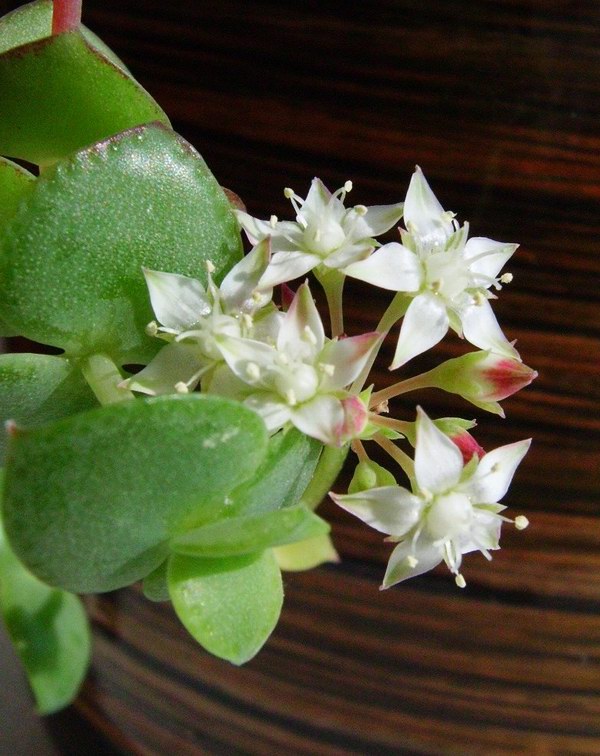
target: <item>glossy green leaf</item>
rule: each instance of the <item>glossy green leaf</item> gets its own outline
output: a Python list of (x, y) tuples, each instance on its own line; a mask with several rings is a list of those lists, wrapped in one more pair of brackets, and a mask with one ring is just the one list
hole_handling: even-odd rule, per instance
[(49, 37), (51, 19), (47, 2), (30, 6), (6, 17), (0, 25), (1, 47), (5, 50), (0, 56), (0, 100), (2, 104), (2, 118), (0, 122), (0, 153), (42, 165), (46, 165), (81, 148), (126, 129), (153, 121), (169, 122), (165, 114), (145, 90), (131, 78), (124, 67), (95, 36), (83, 29)]
[(77, 366), (65, 358), (54, 356), (35, 354), (18, 353), (0, 355), (0, 464), (3, 464), (6, 442), (4, 424), (8, 419), (26, 427), (40, 425), (97, 406), (97, 401)]
[(4, 236), (0, 258), (0, 317), (31, 339), (62, 348), (71, 356), (106, 352), (117, 364), (147, 362), (160, 344), (145, 334), (144, 327), (154, 317), (141, 267), (205, 278), (204, 260), (212, 260), (217, 279), (241, 257), (241, 238), (229, 202), (197, 151), (173, 132), (156, 124), (131, 130), (83, 151), (47, 170), (38, 180), (29, 199), (23, 203)]
[(39, 428), (12, 431), (7, 456), (4, 517), (7, 534), (18, 556), (35, 575), (50, 584), (80, 593), (112, 590), (139, 580), (156, 568), (168, 556), (168, 541), (175, 535), (214, 519), (226, 507), (225, 499), (230, 490), (252, 475), (263, 460), (267, 439), (264, 423), (254, 412), (231, 400), (197, 394), (134, 400), (85, 412)]
[(175, 537), (169, 545), (174, 552), (190, 556), (207, 557), (224, 557), (250, 553), (271, 547), (304, 540), (329, 532), (329, 525), (311, 511), (300, 505), (261, 514), (223, 519)]
[(23, 664), (40, 714), (48, 714), (57, 711), (70, 703), (76, 695), (87, 670), (90, 656), (90, 632), (85, 611), (79, 599), (74, 595), (45, 585), (27, 571), (11, 550), (6, 540), (0, 522), (0, 610), (10, 637)]
[(319, 442), (306, 436), (294, 428), (271, 437), (267, 455), (263, 463), (251, 480), (232, 492), (229, 498), (229, 516), (240, 515), (248, 516), (270, 512), (274, 510), (296, 504), (308, 485), (311, 479), (323, 448)]
[(189, 632), (206, 650), (219, 657), (239, 665), (249, 660), (258, 652), (269, 636), (278, 621), (283, 599), (283, 591), (280, 571), (271, 550), (258, 554), (220, 559), (204, 559), (175, 555), (170, 558), (168, 569), (168, 583), (172, 602), (178, 617)]

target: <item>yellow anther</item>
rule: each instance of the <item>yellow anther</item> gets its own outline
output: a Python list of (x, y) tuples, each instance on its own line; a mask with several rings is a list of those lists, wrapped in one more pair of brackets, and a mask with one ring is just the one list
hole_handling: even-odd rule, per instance
[(176, 383), (174, 387), (176, 392), (180, 394), (187, 394), (189, 393), (189, 389), (188, 385), (184, 382), (180, 381), (181, 382)]
[(466, 587), (466, 581), (463, 575), (459, 573), (459, 574), (456, 575), (455, 580), (456, 585), (461, 589)]
[(358, 216), (363, 216), (367, 214), (368, 210), (366, 206), (362, 205), (357, 205), (353, 208)]
[(275, 228), (275, 227), (278, 222), (278, 217), (274, 214), (270, 216), (269, 223), (271, 227), (271, 228)]
[(523, 530), (527, 528), (529, 524), (529, 521), (526, 516), (520, 515), (515, 518), (514, 523), (516, 530)]
[(509, 272), (507, 272), (502, 275), (499, 279), (499, 281), (503, 284), (508, 284), (512, 282), (513, 278), (513, 274)]
[(344, 184), (344, 189), (347, 193), (353, 190), (353, 183), (351, 180), (347, 180)]
[(295, 194), (294, 190), (288, 187), (284, 188), (284, 197), (287, 199), (291, 199)]
[(152, 321), (146, 325), (145, 331), (147, 335), (153, 337), (157, 335), (158, 331), (158, 325), (156, 321)]

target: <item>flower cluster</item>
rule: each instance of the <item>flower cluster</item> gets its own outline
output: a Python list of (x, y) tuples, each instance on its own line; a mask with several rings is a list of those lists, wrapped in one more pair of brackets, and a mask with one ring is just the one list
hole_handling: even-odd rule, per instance
[[(458, 419), (434, 422), (418, 407), (416, 423), (387, 416), (389, 400), (406, 392), (431, 386), (457, 394), (480, 408), (503, 415), (499, 402), (536, 378), (500, 329), (490, 303), (512, 275), (500, 272), (518, 245), (469, 236), (469, 223), (460, 224), (437, 200), (419, 167), (411, 179), (404, 203), (372, 207), (344, 205), (352, 182), (332, 193), (315, 177), (305, 200), (289, 188), (283, 192), (295, 209), (294, 221), (260, 220), (238, 209), (237, 217), (253, 248), (217, 287), (209, 262), (206, 288), (200, 281), (177, 274), (145, 270), (154, 316), (147, 332), (167, 342), (148, 366), (123, 382), (128, 389), (153, 395), (196, 390), (235, 398), (259, 413), (271, 434), (290, 426), (330, 447), (351, 446), (359, 461), (349, 494), (330, 494), (337, 504), (398, 543), (391, 555), (382, 588), (419, 574), (444, 561), (462, 588), (466, 582), (460, 570), (462, 555), (478, 549), (488, 558), (498, 545), (502, 522), (513, 522), (519, 530), (528, 524), (524, 516), (510, 520), (499, 513), (506, 508), (499, 503), (530, 443), (524, 440), (487, 453), (467, 431), (473, 424)], [(382, 343), (397, 321), (402, 320), (391, 371), (434, 346), (451, 329), (479, 350), (454, 358), (421, 375), (409, 377), (376, 391), (364, 386)], [(374, 332), (345, 337), (342, 301), (346, 275), (396, 293)], [(293, 294), (286, 284), (311, 272), (324, 291), (329, 307), (330, 333), (329, 337), (305, 280)], [(385, 449), (406, 477), (411, 489), (396, 484), (393, 476), (370, 459), (364, 446), (370, 441)], [(398, 241), (381, 244), (376, 240), (403, 219)], [(273, 305), (273, 288), (283, 284), (284, 308)], [(414, 447), (414, 460), (395, 442), (403, 440)]]

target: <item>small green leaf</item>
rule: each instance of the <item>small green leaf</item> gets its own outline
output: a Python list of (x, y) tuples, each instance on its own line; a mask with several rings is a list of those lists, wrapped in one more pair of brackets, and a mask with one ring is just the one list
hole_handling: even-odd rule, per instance
[(0, 355), (0, 464), (3, 463), (6, 445), (5, 422), (9, 419), (27, 427), (40, 425), (97, 406), (97, 401), (82, 375), (78, 367), (69, 360), (62, 357), (36, 354), (16, 353)]
[(257, 515), (225, 518), (175, 537), (170, 544), (172, 551), (189, 556), (208, 557), (224, 557), (250, 553), (272, 547), (303, 540), (329, 532), (329, 525), (311, 511), (299, 505)]
[(34, 574), (49, 584), (79, 593), (109, 591), (144, 578), (168, 556), (168, 541), (177, 534), (215, 519), (225, 507), (226, 494), (254, 473), (266, 453), (267, 435), (263, 422), (254, 412), (231, 400), (197, 394), (133, 400), (84, 412), (39, 428), (12, 431), (7, 456), (4, 516), (6, 531), (16, 554)]
[(174, 555), (169, 559), (168, 582), (172, 602), (179, 619), (194, 638), (210, 653), (238, 665), (245, 663), (257, 653), (266, 641), (278, 621), (283, 600), (283, 592), (281, 574), (271, 549), (262, 553), (221, 559), (203, 559)]
[(249, 516), (268, 512), (297, 503), (311, 479), (323, 448), (321, 444), (293, 428), (286, 431), (282, 431), (271, 437), (266, 458), (252, 479), (233, 491), (229, 497), (229, 505), (228, 512), (230, 516), (239, 515)]
[(273, 552), (280, 568), (285, 571), (303, 571), (312, 569), (325, 563), (335, 563), (340, 561), (330, 536), (326, 533), (303, 541), (274, 548)]
[(46, 586), (27, 571), (9, 547), (0, 523), (0, 608), (6, 627), (17, 652), (23, 663), (35, 698), (38, 711), (42, 714), (49, 714), (57, 711), (67, 705), (75, 698), (88, 667), (90, 655), (90, 632), (84, 608), (77, 596)]
[(62, 348), (72, 357), (105, 352), (116, 364), (147, 362), (157, 351), (158, 342), (145, 334), (144, 328), (154, 316), (141, 267), (205, 278), (203, 261), (210, 259), (215, 266), (217, 279), (241, 257), (241, 237), (227, 198), (197, 152), (175, 133), (156, 124), (133, 129), (93, 146), (51, 167), (38, 179), (29, 198), (23, 202), (0, 243), (0, 317), (30, 339)]
[(0, 157), (0, 233), (9, 219), (14, 215), (19, 204), (24, 197), (33, 189), (35, 178), (32, 174), (11, 161)]
[(351, 494), (378, 487), (398, 485), (395, 477), (388, 470), (377, 463), (369, 459), (360, 461), (356, 467), (347, 492)]
[(167, 570), (168, 560), (165, 560), (154, 570), (144, 578), (142, 585), (144, 596), (153, 602), (165, 602), (170, 600), (167, 578)]
[(42, 2), (26, 6), (3, 18), (0, 22), (0, 97), (2, 103), (2, 118), (0, 122), (0, 153), (46, 165), (85, 146), (131, 127), (157, 120), (169, 126), (167, 117), (150, 95), (134, 80), (120, 60), (94, 35), (83, 27), (76, 31), (51, 36), (52, 3)]

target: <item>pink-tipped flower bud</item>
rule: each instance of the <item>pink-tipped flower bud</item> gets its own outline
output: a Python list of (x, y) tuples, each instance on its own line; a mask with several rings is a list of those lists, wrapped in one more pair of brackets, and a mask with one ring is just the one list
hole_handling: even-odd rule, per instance
[(447, 361), (440, 365), (429, 373), (430, 385), (459, 395), (477, 406), (497, 414), (503, 414), (498, 402), (515, 393), (531, 383), (538, 376), (536, 372), (518, 360), (487, 351), (477, 351)]
[(336, 428), (336, 436), (339, 447), (359, 436), (363, 431), (367, 424), (369, 414), (367, 408), (361, 399), (355, 395), (349, 395), (341, 401), (344, 414), (344, 420), (342, 424)]
[(464, 464), (467, 465), (474, 456), (477, 456), (479, 460), (485, 455), (485, 451), (471, 434), (467, 430), (462, 430), (451, 437), (452, 442), (458, 447), (463, 457)]

